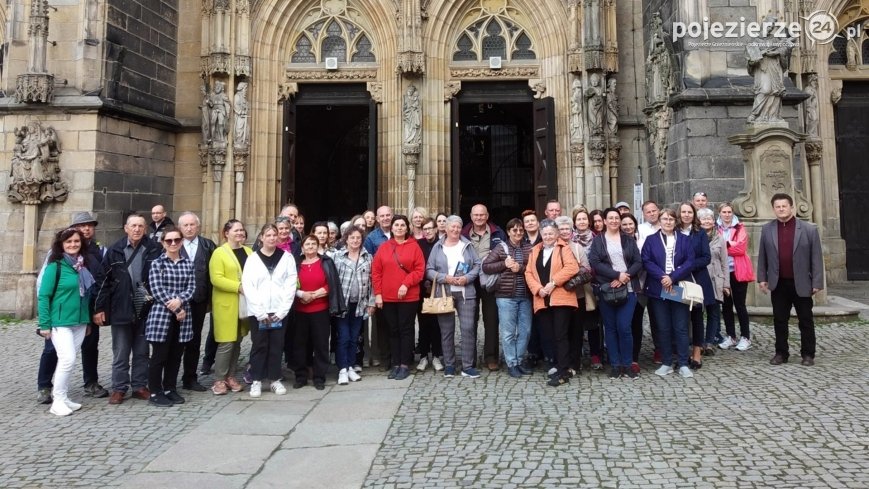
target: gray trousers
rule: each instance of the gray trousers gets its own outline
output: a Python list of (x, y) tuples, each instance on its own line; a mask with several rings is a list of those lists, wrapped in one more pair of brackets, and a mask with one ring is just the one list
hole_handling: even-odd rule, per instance
[[(474, 320), (476, 305), (475, 299), (464, 299), (461, 292), (451, 292), (459, 319), (459, 324), (461, 331), (461, 343), (462, 369), (474, 367), (476, 356), (476, 324)], [(440, 328), (444, 362), (445, 366), (456, 366), (455, 361), (455, 314), (440, 314), (436, 316)]]
[[(149, 359), (149, 346), (144, 335), (144, 329), (137, 325), (111, 325), (113, 358), (112, 365), (112, 391), (125, 392), (131, 387), (133, 391), (146, 387), (148, 383)], [(132, 370), (130, 359), (132, 353)]]

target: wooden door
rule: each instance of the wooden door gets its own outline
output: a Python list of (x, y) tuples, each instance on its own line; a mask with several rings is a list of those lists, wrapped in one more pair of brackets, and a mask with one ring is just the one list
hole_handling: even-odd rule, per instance
[(534, 187), (535, 209), (539, 215), (543, 215), (546, 205), (549, 200), (557, 198), (557, 178), (554, 100), (551, 96), (534, 101), (533, 105), (534, 163)]
[(283, 103), (284, 109), (282, 143), (282, 150), (283, 174), (281, 182), (281, 206), (287, 203), (295, 202), (296, 149), (296, 105), (294, 100), (290, 98)]
[(843, 87), (842, 97), (836, 108), (835, 116), (841, 228), (841, 234), (846, 243), (846, 262), (847, 276), (849, 280), (869, 280), (869, 218), (869, 167), (866, 163), (866, 156), (869, 152), (869, 82), (846, 82)]

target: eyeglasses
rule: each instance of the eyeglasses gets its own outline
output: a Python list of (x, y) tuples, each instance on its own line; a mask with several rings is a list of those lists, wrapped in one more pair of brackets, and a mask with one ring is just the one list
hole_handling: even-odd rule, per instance
[(703, 197), (707, 197), (707, 194), (704, 192), (696, 192), (694, 195), (694, 197), (702, 196)]
[(169, 245), (176, 245), (181, 243), (182, 242), (182, 238), (168, 238), (163, 240), (163, 242)]

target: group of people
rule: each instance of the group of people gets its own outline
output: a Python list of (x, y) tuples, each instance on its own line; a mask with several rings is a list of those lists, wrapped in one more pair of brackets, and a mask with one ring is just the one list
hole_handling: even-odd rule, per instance
[[(66, 395), (77, 352), (81, 347), (86, 394), (120, 405), (128, 393), (162, 408), (185, 402), (177, 386), (180, 372), (184, 389), (205, 392), (198, 375), (215, 373), (211, 390), (216, 396), (245, 389), (237, 377), (241, 341), (250, 332), (252, 347), (243, 377), (251, 397), (261, 397), (264, 381), (275, 395), (284, 395), (282, 363), (294, 370), (293, 388), (324, 388), (330, 361), (338, 366), (337, 384), (360, 381), (364, 357), (398, 381), (409, 377), (417, 354), (419, 372), (431, 366), (446, 377), (478, 378), (477, 325), (483, 319), (483, 361), (490, 371), (500, 370), (502, 357), (509, 376), (521, 378), (543, 363), (549, 386), (562, 386), (580, 371), (586, 340), (591, 368), (600, 370), (607, 356), (612, 378), (638, 378), (644, 311), (648, 307), (657, 374), (690, 377), (717, 348), (747, 350), (752, 347), (746, 301), (748, 283), (757, 280), (763, 293), (771, 290), (776, 338), (774, 366), (788, 361), (788, 319), (791, 306), (796, 307), (801, 332), (803, 365), (813, 365), (815, 352), (812, 296), (823, 287), (823, 267), (817, 227), (795, 217), (792, 197), (778, 193), (771, 199), (776, 218), (763, 227), (756, 275), (748, 253), (748, 234), (728, 202), (709, 210), (705, 193), (697, 192), (692, 200), (664, 210), (651, 200), (642, 204), (643, 224), (639, 224), (626, 202), (600, 211), (576, 205), (568, 218), (557, 201), (548, 202), (542, 221), (532, 210), (508, 221), (503, 229), (490, 221), (485, 204), (473, 206), (468, 224), (461, 217), (414, 208), (408, 218), (385, 206), (352, 217), (340, 227), (331, 222), (315, 222), (307, 235), (297, 206), (286, 205), (274, 222), (261, 226), (251, 248), (244, 223), (232, 218), (223, 226), (221, 246), (200, 235), (200, 219), (192, 212), (181, 213), (175, 226), (161, 205), (152, 209), (152, 224), (135, 212), (125, 219), (125, 237), (105, 249), (93, 240), (97, 221), (86, 212), (74, 215), (72, 226), (57, 233), (38, 282), (39, 334), (46, 339), (39, 374), (39, 402), (51, 404), (50, 412), (63, 417), (82, 407)], [(111, 325), (113, 356), (111, 394), (99, 384), (95, 367), (99, 327)], [(423, 313), (424, 300), (451, 297), (454, 310), (440, 314)], [(201, 371), (197, 369), (207, 312), (212, 314)], [(460, 334), (461, 359), (456, 357), (456, 320)], [(719, 335), (722, 316), (727, 335)]]

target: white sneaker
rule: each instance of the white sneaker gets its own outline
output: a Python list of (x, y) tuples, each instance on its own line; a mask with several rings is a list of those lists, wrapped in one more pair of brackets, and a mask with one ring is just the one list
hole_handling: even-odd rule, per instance
[(69, 407), (68, 407), (64, 401), (55, 397), (55, 398), (49, 411), (52, 414), (59, 416), (67, 416), (73, 413), (73, 410)]
[(250, 397), (257, 398), (261, 397), (262, 389), (262, 381), (253, 381), (250, 388), (249, 393)]
[(271, 391), (277, 395), (284, 395), (288, 392), (287, 391), (283, 384), (278, 380), (272, 382), (270, 386)]
[(351, 382), (356, 382), (360, 380), (361, 380), (361, 376), (352, 368), (348, 368), (347, 370), (347, 374), (348, 378)]
[(348, 378), (348, 373), (346, 368), (339, 370), (338, 379), (338, 385), (346, 385), (349, 383)]
[(655, 374), (659, 376), (664, 377), (672, 373), (673, 372), (673, 368), (668, 365), (662, 365), (662, 366), (658, 368), (655, 372)]
[(64, 402), (68, 408), (69, 407), (72, 411), (77, 411), (81, 409), (82, 405), (78, 403), (76, 403), (72, 401), (67, 398), (68, 399), (64, 399)]
[(694, 377), (693, 373), (689, 367), (687, 366), (681, 366), (679, 370), (679, 375), (684, 378), (690, 378)]
[(547, 375), (550, 376), (554, 375), (554, 374), (558, 373), (558, 369), (555, 367), (553, 367), (548, 370)]
[(416, 368), (419, 371), (425, 371), (429, 363), (428, 357), (424, 355), (420, 360)]
[(435, 371), (441, 371), (445, 368), (440, 358), (435, 356), (436, 357), (433, 357), (431, 362)]
[(751, 340), (745, 337), (741, 337), (737, 345), (736, 344), (736, 349), (740, 351), (745, 351), (751, 348), (752, 344)]
[(363, 370), (362, 366), (358, 365), (355, 365), (351, 368), (357, 373), (361, 373)]
[(727, 350), (737, 344), (736, 343), (733, 338), (732, 338), (728, 336), (726, 339), (717, 346), (721, 349)]

